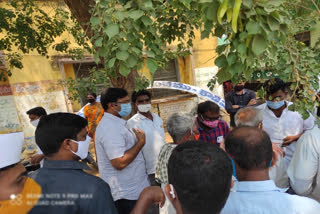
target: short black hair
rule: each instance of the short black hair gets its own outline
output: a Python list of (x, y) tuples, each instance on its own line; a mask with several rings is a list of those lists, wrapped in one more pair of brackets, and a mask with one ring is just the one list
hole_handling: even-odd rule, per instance
[(149, 91), (145, 90), (141, 90), (137, 92), (135, 91), (134, 91), (131, 97), (132, 102), (135, 103), (137, 98), (138, 97), (143, 95), (147, 95), (149, 98), (150, 100), (151, 98), (151, 93)]
[(35, 139), (37, 144), (40, 148), (44, 155), (49, 156), (59, 151), (62, 143), (65, 139), (71, 139), (76, 140), (78, 133), (84, 128), (88, 125), (87, 120), (77, 115), (69, 113), (54, 113), (47, 116), (42, 117), (37, 127), (35, 134)]
[(219, 113), (220, 109), (218, 105), (210, 101), (206, 101), (204, 102), (203, 102), (199, 104), (198, 103), (197, 113), (202, 115), (203, 114), (207, 112), (210, 112)]
[(216, 145), (201, 141), (188, 141), (188, 142), (178, 145), (173, 151), (170, 157), (168, 165), (168, 175), (169, 183), (173, 185), (177, 193), (180, 202), (183, 208), (191, 214), (215, 214), (219, 213), (225, 204), (230, 192), (232, 173), (232, 166), (231, 161), (223, 150)]
[(275, 93), (279, 90), (283, 90), (281, 91), (286, 92), (288, 84), (286, 83), (282, 80), (278, 78), (273, 79), (275, 80), (267, 80), (264, 84), (263, 86), (265, 91), (266, 91), (267, 95), (271, 95)]
[(128, 96), (128, 92), (124, 89), (120, 88), (106, 88), (101, 94), (101, 105), (103, 106), (104, 110), (107, 110), (108, 108), (108, 104), (110, 103), (117, 102), (119, 98), (120, 99), (125, 97)]
[(240, 168), (248, 170), (255, 169), (263, 169), (268, 168), (272, 159), (272, 144), (270, 139), (267, 133), (259, 128), (253, 127), (240, 127), (233, 130), (226, 136), (225, 143), (225, 148), (227, 153), (231, 155), (234, 159), (234, 161), (238, 164)]
[(89, 92), (88, 95), (92, 95), (94, 98), (98, 98), (97, 97), (96, 93), (92, 92)]
[(33, 108), (27, 111), (26, 114), (29, 115), (35, 115), (40, 117), (42, 116), (46, 116), (47, 114), (46, 110), (42, 107), (37, 107)]

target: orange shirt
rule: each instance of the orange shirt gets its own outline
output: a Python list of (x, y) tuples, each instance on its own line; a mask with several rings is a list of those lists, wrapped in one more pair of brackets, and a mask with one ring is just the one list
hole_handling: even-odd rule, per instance
[(96, 103), (85, 106), (84, 110), (84, 114), (85, 116), (88, 121), (88, 128), (89, 136), (93, 138), (94, 138), (95, 131), (101, 119), (104, 114), (104, 110), (101, 104), (101, 103), (96, 102)]
[(17, 195), (15, 199), (4, 201), (0, 201), (0, 213), (3, 214), (27, 214), (36, 204), (41, 196), (41, 191), (42, 193), (41, 187), (40, 185), (30, 178), (27, 178), (26, 183), (25, 181), (24, 187), (21, 193)]

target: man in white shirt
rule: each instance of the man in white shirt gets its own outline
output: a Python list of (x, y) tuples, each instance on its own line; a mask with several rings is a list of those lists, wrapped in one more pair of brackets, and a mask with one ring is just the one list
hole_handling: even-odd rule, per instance
[(165, 143), (165, 135), (163, 127), (163, 122), (161, 118), (157, 115), (150, 112), (151, 108), (151, 96), (150, 92), (145, 90), (141, 90), (132, 94), (132, 103), (134, 103), (138, 111), (132, 118), (127, 121), (129, 128), (141, 129), (145, 133), (146, 137), (146, 143), (142, 149), (142, 153), (145, 159), (146, 163), (146, 168), (149, 179), (151, 184), (155, 184), (155, 170), (159, 153), (162, 147)]
[(274, 182), (269, 179), (269, 169), (272, 159), (272, 143), (267, 133), (258, 128), (246, 127), (241, 127), (235, 129), (226, 136), (225, 143), (225, 149), (232, 162), (234, 176), (240, 181), (235, 183), (233, 190), (230, 194), (226, 204), (221, 213), (222, 214), (307, 214), (318, 214), (320, 209), (320, 204), (314, 200), (304, 197), (284, 193), (285, 189), (281, 189), (275, 186)]
[(292, 188), (297, 194), (309, 197), (315, 199), (320, 203), (320, 131), (317, 125), (313, 129), (305, 132), (300, 138), (297, 143), (296, 149), (290, 164), (287, 172), (290, 179), (290, 183)]
[(131, 104), (126, 90), (119, 88), (108, 88), (101, 93), (101, 103), (105, 111), (105, 113), (100, 122), (96, 130), (95, 141), (99, 170), (101, 178), (107, 182), (111, 188), (112, 195), (119, 214), (129, 214), (133, 208), (140, 194), (145, 187), (149, 186), (148, 178), (145, 166), (145, 161), (141, 152), (140, 152), (145, 143), (145, 136), (143, 132), (144, 131), (132, 129), (133, 133), (127, 126), (127, 122), (122, 117), (128, 116), (131, 112)]
[(284, 148), (285, 152), (284, 162), (286, 170), (288, 168), (289, 164), (295, 150), (296, 142), (305, 130), (312, 129), (314, 125), (314, 117), (310, 115), (305, 121), (298, 112), (290, 111), (288, 107), (293, 103), (285, 101), (287, 94), (287, 84), (277, 78), (273, 81), (269, 80), (264, 84), (264, 87), (266, 92), (266, 102), (256, 108), (262, 109), (263, 113), (263, 126), (264, 130), (268, 133), (270, 137), (272, 142)]
[[(27, 111), (26, 113), (28, 116), (30, 120), (30, 123), (36, 128), (39, 122), (41, 117), (46, 116), (47, 114), (46, 110), (42, 107), (36, 107)], [(30, 159), (30, 163), (33, 164), (39, 164), (40, 162), (41, 168), (43, 165), (43, 161), (44, 157), (43, 153), (39, 147), (37, 145), (37, 154), (32, 155)]]

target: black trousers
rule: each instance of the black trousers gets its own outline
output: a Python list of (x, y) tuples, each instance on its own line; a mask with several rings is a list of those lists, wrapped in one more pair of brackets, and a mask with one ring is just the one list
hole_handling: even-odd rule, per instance
[(133, 209), (136, 203), (136, 200), (118, 199), (120, 200), (115, 201), (115, 205), (118, 211), (118, 214), (130, 214), (130, 213)]

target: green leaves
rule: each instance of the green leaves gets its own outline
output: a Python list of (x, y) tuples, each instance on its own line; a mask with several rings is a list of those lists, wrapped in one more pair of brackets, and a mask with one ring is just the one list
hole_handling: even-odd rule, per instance
[(155, 60), (151, 59), (148, 58), (146, 62), (147, 66), (147, 67), (152, 75), (155, 73), (158, 68), (157, 62)]
[(259, 55), (263, 53), (266, 49), (268, 46), (268, 44), (266, 40), (263, 36), (259, 35), (255, 35), (252, 44), (252, 50), (254, 54), (258, 56)]
[(141, 21), (145, 24), (143, 25), (148, 26), (152, 24), (152, 20), (148, 17), (147, 16), (143, 16), (141, 19)]
[(94, 43), (96, 47), (102, 47), (102, 43), (103, 39), (104, 38), (100, 37), (94, 42), (96, 43)]
[(131, 69), (127, 67), (124, 63), (121, 63), (120, 66), (119, 73), (124, 76), (126, 77), (130, 74), (131, 70)]
[(140, 18), (144, 15), (144, 12), (140, 10), (134, 10), (129, 12), (129, 17), (133, 19), (134, 20), (136, 20)]
[(258, 23), (254, 21), (249, 21), (246, 26), (246, 31), (247, 29), (248, 34), (257, 34), (261, 32), (261, 28), (259, 24), (260, 23)]
[(228, 62), (225, 55), (220, 55), (215, 61), (215, 65), (219, 67), (224, 67), (228, 66)]
[(100, 22), (100, 21), (99, 17), (91, 17), (90, 20), (91, 25), (94, 26), (98, 25)]
[(117, 24), (110, 24), (112, 25), (107, 25), (107, 26), (103, 32), (107, 34), (109, 38), (110, 39), (119, 33), (119, 25)]
[(117, 58), (114, 58), (110, 59), (108, 63), (108, 67), (111, 68), (114, 66), (116, 59)]
[(276, 31), (279, 30), (280, 26), (279, 22), (272, 16), (268, 16), (267, 21), (269, 26), (272, 31)]
[(116, 58), (122, 61), (124, 61), (128, 59), (129, 55), (130, 54), (126, 51), (120, 51), (116, 53)]

